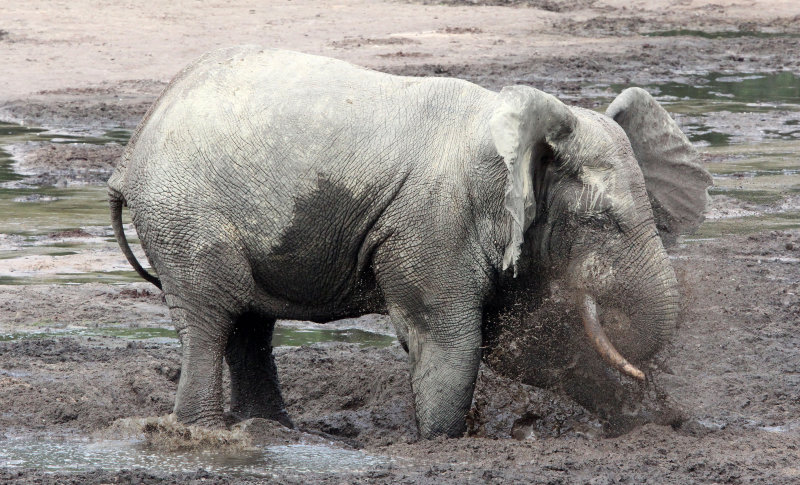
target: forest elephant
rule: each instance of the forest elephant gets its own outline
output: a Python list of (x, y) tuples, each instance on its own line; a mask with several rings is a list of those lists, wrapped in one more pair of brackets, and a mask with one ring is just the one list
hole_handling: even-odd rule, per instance
[[(638, 366), (662, 346), (676, 323), (679, 290), (661, 238), (694, 227), (702, 218), (710, 177), (696, 162), (692, 146), (664, 110), (642, 89), (627, 89), (614, 102), (609, 116), (586, 109), (569, 107), (552, 96), (527, 86), (510, 86), (496, 93), (460, 79), (403, 77), (376, 72), (333, 59), (245, 45), (210, 52), (183, 70), (162, 93), (133, 135), (108, 183), (113, 229), (126, 258), (144, 278), (162, 288), (182, 346), (181, 371), (174, 410), (179, 422), (213, 427), (224, 425), (222, 366), (226, 361), (231, 375), (231, 412), (240, 418), (265, 417), (291, 425), (280, 392), (271, 341), (276, 318), (325, 322), (370, 313), (388, 313), (408, 357), (417, 425), (422, 437), (459, 436), (464, 432), (482, 352), (484, 325), (504, 314), (525, 311), (524, 300), (551, 274), (559, 274), (574, 295), (589, 340), (608, 365), (639, 380), (645, 377)], [(148, 260), (157, 277), (142, 269), (124, 237), (121, 213), (126, 204)]]

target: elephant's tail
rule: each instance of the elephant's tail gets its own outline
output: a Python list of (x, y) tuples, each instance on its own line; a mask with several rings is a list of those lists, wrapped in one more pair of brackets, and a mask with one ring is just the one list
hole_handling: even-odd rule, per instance
[(122, 221), (122, 208), (125, 203), (124, 198), (121, 193), (109, 188), (109, 200), (111, 212), (111, 220), (112, 226), (116, 239), (126, 258), (139, 275), (162, 290), (162, 287), (160, 279), (146, 271), (140, 264), (133, 253), (129, 245), (124, 232)]

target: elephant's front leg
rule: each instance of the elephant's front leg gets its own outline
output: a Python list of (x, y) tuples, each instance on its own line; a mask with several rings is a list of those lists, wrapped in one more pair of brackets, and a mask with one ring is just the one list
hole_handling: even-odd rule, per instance
[(480, 314), (466, 311), (466, 314), (441, 315), (419, 314), (411, 318), (392, 316), (404, 320), (398, 324), (407, 328), (411, 383), (414, 399), (417, 424), (422, 438), (430, 438), (441, 435), (456, 437), (463, 435), (466, 429), (466, 416), (470, 409), (481, 356)]

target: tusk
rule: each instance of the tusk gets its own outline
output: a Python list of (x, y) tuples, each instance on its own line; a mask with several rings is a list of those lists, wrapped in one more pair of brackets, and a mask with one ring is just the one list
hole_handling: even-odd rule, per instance
[(589, 338), (598, 352), (605, 361), (618, 370), (634, 378), (641, 380), (645, 379), (644, 373), (627, 361), (613, 346), (599, 322), (597, 312), (596, 303), (590, 295), (583, 293), (579, 298), (580, 310), (585, 330)]

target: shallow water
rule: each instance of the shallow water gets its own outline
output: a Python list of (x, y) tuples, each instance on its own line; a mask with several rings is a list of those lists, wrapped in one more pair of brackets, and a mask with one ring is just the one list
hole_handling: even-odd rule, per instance
[(0, 188), (0, 212), (4, 216), (0, 220), (0, 233), (5, 234), (32, 236), (48, 235), (52, 233), (90, 227), (95, 228), (109, 227), (108, 236), (113, 237), (110, 229), (107, 188), (98, 186), (86, 186), (74, 188), (64, 188), (44, 187), (32, 189), (18, 189)]
[[(709, 190), (710, 196), (723, 195), (745, 203), (738, 217), (712, 218), (707, 220), (694, 235), (684, 238), (690, 242), (734, 234), (747, 234), (768, 230), (792, 229), (800, 227), (800, 136), (800, 76), (789, 71), (770, 73), (726, 73), (712, 72), (686, 76), (680, 80), (643, 86), (671, 113), (675, 114), (687, 136), (712, 162), (705, 165), (714, 177), (714, 186)], [(652, 35), (693, 35), (682, 30)], [(629, 85), (611, 85), (612, 91), (619, 93)], [(741, 32), (732, 32), (730, 36), (749, 35)]]
[[(713, 72), (688, 76), (680, 81), (657, 83), (641, 86), (657, 98), (659, 102), (669, 107), (668, 111), (682, 113), (691, 112), (746, 111), (774, 109), (778, 106), (791, 110), (800, 110), (800, 76), (789, 70), (770, 73), (729, 73)], [(615, 92), (619, 92), (631, 86), (627, 84), (613, 84), (609, 87)]]
[(684, 237), (685, 242), (699, 242), (711, 238), (717, 238), (724, 235), (741, 235), (752, 234), (768, 230), (787, 230), (800, 228), (800, 211), (780, 213), (705, 221), (693, 235)]
[[(682, 128), (692, 142), (702, 146), (721, 147), (730, 145), (733, 140), (748, 141), (752, 138), (771, 140), (800, 140), (800, 76), (790, 71), (781, 71), (772, 73), (729, 73), (711, 72), (686, 76), (674, 81), (650, 84), (642, 87), (655, 96), (669, 112), (684, 117), (680, 119)], [(614, 84), (609, 86), (612, 92), (619, 93), (630, 85)]]
[(0, 467), (19, 468), (35, 468), (48, 472), (77, 472), (97, 469), (114, 470), (141, 468), (167, 473), (194, 472), (200, 469), (213, 473), (221, 473), (242, 476), (288, 476), (312, 472), (362, 472), (381, 464), (387, 464), (390, 460), (384, 457), (369, 455), (362, 452), (321, 445), (292, 445), (255, 447), (249, 450), (227, 451), (208, 450), (172, 452), (152, 449), (135, 440), (86, 440), (63, 438), (32, 439), (28, 437), (8, 437), (0, 441)]
[(789, 195), (800, 195), (800, 156), (800, 141), (777, 141), (741, 146), (714, 147), (706, 149), (707, 153), (723, 158), (724, 161), (710, 163), (705, 166), (714, 176), (714, 187), (710, 190), (711, 194), (724, 194), (747, 202), (762, 203), (774, 203)]
[[(82, 327), (52, 328), (48, 326), (43, 326), (38, 329), (29, 329), (19, 332), (0, 333), (0, 342), (42, 338), (49, 338), (69, 336), (92, 337), (114, 337), (129, 340), (147, 340), (156, 343), (177, 345), (179, 343), (176, 333), (172, 328), (152, 327), (141, 327), (137, 328), (117, 326), (96, 327), (92, 328)], [(325, 328), (320, 324), (318, 329), (286, 327), (279, 324), (275, 328), (272, 342), (274, 347), (282, 346), (297, 347), (329, 342), (341, 342), (358, 344), (362, 347), (387, 347), (393, 345), (396, 341), (395, 336), (361, 330), (356, 328), (338, 329)]]
[[(0, 225), (0, 261), (30, 257), (54, 258), (48, 266), (56, 266), (53, 270), (41, 271), (42, 264), (31, 264), (30, 270), (0, 270), (0, 285), (68, 283), (73, 284), (101, 281), (111, 283), (127, 283), (141, 280), (131, 268), (103, 268), (95, 270), (73, 270), (62, 258), (113, 248), (118, 251), (110, 226), (106, 190), (105, 186), (47, 187), (31, 186), (19, 183), (24, 177), (15, 172), (12, 155), (3, 148), (16, 143), (35, 142), (100, 144), (113, 143), (126, 144), (130, 131), (120, 129), (97, 133), (83, 133), (61, 134), (38, 128), (0, 122)], [(138, 243), (135, 231), (129, 225), (129, 242)], [(130, 224), (128, 212), (123, 212), (123, 223)]]

